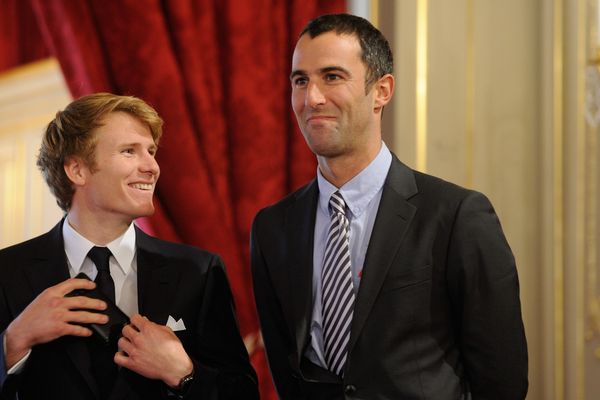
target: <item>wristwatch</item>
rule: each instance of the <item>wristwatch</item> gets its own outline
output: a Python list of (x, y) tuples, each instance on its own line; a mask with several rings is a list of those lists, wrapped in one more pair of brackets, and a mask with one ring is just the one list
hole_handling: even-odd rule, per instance
[(171, 388), (171, 392), (172, 391), (179, 396), (182, 396), (187, 392), (191, 385), (194, 379), (194, 370), (192, 370), (192, 372), (182, 378), (177, 386), (173, 388)]

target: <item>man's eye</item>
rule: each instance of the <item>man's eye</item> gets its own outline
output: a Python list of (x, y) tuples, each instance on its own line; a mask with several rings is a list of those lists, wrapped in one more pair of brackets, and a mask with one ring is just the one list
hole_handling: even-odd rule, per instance
[(338, 80), (342, 78), (338, 75), (336, 74), (328, 74), (325, 76), (325, 80), (330, 82)]
[(130, 154), (134, 154), (134, 152), (135, 152), (133, 148), (128, 148), (126, 149), (125, 149), (121, 152), (123, 153)]
[(300, 77), (293, 80), (293, 85), (297, 87), (302, 87), (306, 85), (308, 80), (307, 79), (303, 77)]

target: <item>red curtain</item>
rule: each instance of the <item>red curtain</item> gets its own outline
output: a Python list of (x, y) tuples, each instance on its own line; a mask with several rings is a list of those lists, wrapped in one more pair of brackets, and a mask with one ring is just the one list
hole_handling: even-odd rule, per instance
[(259, 209), (279, 199), (314, 176), (316, 164), (299, 133), (289, 104), (290, 88), (288, 77), (292, 51), (298, 33), (308, 20), (320, 14), (345, 11), (345, 0), (206, 0), (148, 1), (130, 0), (113, 1), (101, 0), (2, 0), (1, 18), (0, 69), (50, 54), (58, 58), (73, 96), (105, 91), (141, 97), (156, 108), (165, 121), (165, 131), (157, 157), (161, 167), (156, 215), (146, 222), (156, 236), (192, 244), (220, 254), (225, 261), (234, 293), (242, 333), (260, 378), (263, 398), (274, 398), (259, 335), (252, 294), (248, 244), (251, 220)]
[(0, 72), (16, 66), (49, 57), (50, 53), (41, 37), (37, 21), (34, 16), (31, 6), (28, 2), (15, 0), (0, 0)]

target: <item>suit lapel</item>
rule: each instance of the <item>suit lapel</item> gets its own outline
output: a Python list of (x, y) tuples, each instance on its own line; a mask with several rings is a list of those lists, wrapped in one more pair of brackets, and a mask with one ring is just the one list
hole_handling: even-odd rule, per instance
[[(33, 249), (31, 253), (35, 254), (34, 262), (28, 264), (23, 267), (25, 276), (31, 288), (33, 296), (29, 301), (33, 300), (37, 295), (47, 288), (70, 278), (67, 260), (64, 248), (64, 242), (62, 232), (62, 228), (65, 218), (52, 229), (52, 230), (45, 234), (38, 249)], [(98, 389), (94, 379), (90, 373), (91, 362), (85, 341), (75, 337), (64, 337), (59, 340), (64, 344), (64, 348), (69, 357), (72, 361), (76, 370), (80, 372), (83, 378), (98, 398), (99, 394)]]
[(171, 306), (170, 299), (175, 298), (176, 285), (179, 275), (177, 268), (169, 268), (169, 260), (165, 257), (164, 253), (159, 251), (154, 244), (152, 238), (136, 227), (136, 247), (138, 286), (138, 303), (139, 313), (146, 316), (151, 320), (160, 324), (166, 324)]
[(418, 192), (414, 178), (414, 173), (394, 156), (388, 175), (384, 184), (382, 196), (365, 258), (363, 273), (354, 311), (349, 347), (349, 351), (351, 351), (361, 331), (383, 283), (394, 258), (403, 241), (405, 233), (411, 222), (417, 208), (406, 200)]
[(318, 195), (318, 186), (315, 179), (306, 188), (298, 194), (296, 200), (288, 211), (285, 228), (286, 242), (290, 246), (288, 258), (289, 272), (289, 284), (292, 312), (291, 319), (296, 341), (296, 353), (299, 357), (296, 365), (300, 364), (300, 359), (307, 341), (312, 313), (312, 288), (314, 228)]
[(35, 297), (40, 293), (47, 288), (70, 278), (66, 256), (64, 249), (64, 243), (62, 235), (62, 230), (63, 220), (56, 225), (52, 230), (45, 234), (40, 244), (39, 249), (32, 250), (34, 257), (33, 262), (23, 266), (24, 273)]

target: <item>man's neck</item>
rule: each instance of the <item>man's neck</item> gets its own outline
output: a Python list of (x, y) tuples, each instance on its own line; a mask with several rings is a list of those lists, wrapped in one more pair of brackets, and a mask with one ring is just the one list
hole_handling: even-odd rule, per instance
[(357, 175), (371, 163), (377, 156), (383, 143), (380, 141), (377, 145), (363, 151), (359, 154), (352, 154), (329, 158), (320, 156), (317, 156), (318, 163), (320, 171), (325, 179), (338, 188), (340, 188)]
[(127, 221), (123, 220), (112, 220), (108, 218), (100, 218), (95, 215), (85, 215), (72, 209), (67, 213), (67, 223), (81, 235), (95, 244), (100, 245), (105, 245), (111, 242), (123, 234), (131, 224), (132, 220)]

